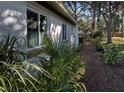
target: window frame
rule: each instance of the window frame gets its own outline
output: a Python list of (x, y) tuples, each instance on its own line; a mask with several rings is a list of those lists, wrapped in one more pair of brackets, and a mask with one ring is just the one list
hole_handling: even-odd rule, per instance
[[(37, 40), (38, 45), (33, 46), (35, 47), (29, 48), (26, 43), (27, 49), (28, 51), (36, 49), (41, 48), (41, 44), (40, 46), (41, 40), (41, 38), (40, 31), (41, 33), (40, 28), (40, 15), (42, 15), (46, 17), (47, 18), (47, 22), (46, 35), (48, 33), (49, 29), (49, 16), (47, 14), (43, 13), (40, 12), (42, 11), (39, 11), (36, 9), (29, 7), (28, 6), (26, 11), (28, 11), (28, 10), (33, 12), (37, 14), (38, 14), (38, 42)], [(27, 28), (27, 35), (28, 33), (28, 26)], [(26, 35), (26, 37), (27, 37), (27, 36)], [(26, 39), (26, 41), (27, 41), (27, 40)]]

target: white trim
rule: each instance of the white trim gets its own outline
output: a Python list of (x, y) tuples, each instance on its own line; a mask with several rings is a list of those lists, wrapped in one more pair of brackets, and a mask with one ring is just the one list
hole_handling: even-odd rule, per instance
[(41, 46), (36, 46), (32, 48), (27, 48), (27, 52), (30, 51), (41, 48)]
[(27, 10), (28, 9), (35, 12), (36, 13), (40, 14), (44, 16), (49, 17), (48, 14), (41, 12), (43, 11), (39, 11), (39, 10), (34, 8), (30, 6), (27, 6)]

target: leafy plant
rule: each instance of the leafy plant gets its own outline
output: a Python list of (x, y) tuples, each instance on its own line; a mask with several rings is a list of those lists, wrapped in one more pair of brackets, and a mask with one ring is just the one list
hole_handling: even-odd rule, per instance
[(48, 71), (48, 72), (55, 78), (52, 80), (46, 77), (43, 78), (45, 79), (40, 79), (42, 83), (43, 82), (44, 82), (44, 86), (46, 86), (44, 90), (47, 91), (55, 91), (53, 92), (58, 91), (86, 91), (86, 89), (83, 83), (77, 81), (79, 80), (74, 78), (76, 78), (76, 76), (83, 77), (83, 74), (80, 73), (83, 73), (78, 71), (82, 68), (83, 69), (84, 69), (84, 65), (80, 63), (80, 57), (76, 49), (72, 48), (68, 48), (64, 45), (66, 44), (61, 43), (57, 46), (53, 45), (51, 40), (46, 37), (44, 39), (44, 44), (43, 42), (44, 47), (43, 49), (45, 54), (47, 55), (45, 56), (49, 56), (49, 60), (41, 58), (42, 59), (41, 62), (41, 67), (42, 67)]
[(104, 52), (103, 56), (105, 60), (105, 63), (108, 64), (113, 65), (117, 63), (121, 60), (122, 56), (122, 54), (119, 46), (117, 45), (111, 44), (107, 44), (109, 45), (105, 45), (104, 50)]
[(98, 31), (93, 33), (93, 38), (97, 38), (97, 37), (101, 38), (103, 35), (102, 31)]
[[(0, 72), (0, 91), (9, 92), (20, 92), (24, 91), (22, 92), (26, 91), (24, 92), (28, 91), (26, 92), (31, 91), (39, 91), (38, 87), (37, 86), (36, 84), (35, 86), (36, 83), (39, 84), (40, 82), (39, 83), (38, 78), (33, 75), (30, 70), (32, 69), (36, 72), (34, 73), (39, 72), (39, 74), (45, 74), (43, 75), (51, 77), (51, 75), (46, 71), (40, 67), (36, 65), (26, 62), (21, 62), (13, 64), (8, 64), (3, 61), (0, 61), (1, 64), (3, 64), (2, 66), (3, 68), (3, 65), (7, 67), (6, 68), (5, 71), (6, 69), (7, 73), (3, 72)], [(28, 65), (31, 68), (27, 68)]]
[(0, 76), (0, 91), (7, 92), (22, 92), (43, 91), (86, 91), (85, 85), (81, 82), (79, 82), (79, 79), (84, 77), (83, 76), (82, 71), (84, 71), (84, 65), (80, 63), (80, 57), (76, 49), (72, 48), (67, 48), (64, 44), (57, 46), (52, 44), (51, 40), (49, 40), (46, 36), (45, 41), (43, 46), (43, 50), (41, 54), (44, 53), (45, 53), (46, 57), (41, 57), (41, 63), (39, 66), (37, 65), (32, 64), (28, 62), (20, 62), (21, 60), (19, 59), (21, 54), (23, 57), (23, 52), (20, 52), (19, 48), (16, 45), (16, 37), (12, 37), (8, 36), (7, 40), (1, 42), (1, 46), (0, 49), (1, 53), (0, 54), (2, 57), (0, 63), (0, 71), (1, 69)]
[(18, 49), (20, 48), (16, 45), (17, 43), (17, 38), (14, 36), (11, 37), (9, 34), (7, 37), (7, 39), (1, 41), (0, 44), (0, 60), (1, 60), (9, 64), (14, 64), (16, 62), (24, 60), (25, 56), (25, 53), (22, 51)]
[(95, 38), (95, 40), (96, 50), (99, 52), (103, 52), (104, 50), (103, 45), (100, 38)]
[(26, 62), (19, 62), (22, 60), (20, 56), (25, 56), (22, 54), (24, 54), (23, 52), (19, 50), (18, 46), (16, 46), (17, 41), (16, 37), (12, 36), (11, 38), (9, 34), (7, 38), (8, 39), (1, 41), (0, 46), (0, 91), (5, 92), (22, 92), (22, 91), (24, 92), (29, 91), (27, 92), (32, 91), (36, 91), (43, 90), (42, 87), (39, 89), (36, 84), (42, 83), (38, 81), (39, 78), (43, 78), (42, 77), (38, 77), (34, 75), (36, 74), (40, 74), (52, 79), (52, 77), (47, 71), (40, 67), (36, 65)]

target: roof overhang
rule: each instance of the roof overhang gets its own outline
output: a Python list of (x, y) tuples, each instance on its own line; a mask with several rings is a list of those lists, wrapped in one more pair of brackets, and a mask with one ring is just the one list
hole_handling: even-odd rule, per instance
[(77, 23), (75, 19), (71, 16), (63, 6), (62, 4), (56, 1), (38, 1), (36, 2), (48, 9), (55, 13), (57, 15), (61, 17), (69, 22), (74, 25), (77, 25)]

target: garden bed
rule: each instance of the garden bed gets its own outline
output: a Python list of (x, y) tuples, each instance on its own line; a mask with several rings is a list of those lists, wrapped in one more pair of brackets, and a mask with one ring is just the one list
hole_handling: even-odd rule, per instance
[(120, 91), (118, 92), (124, 91), (124, 60), (121, 61), (117, 64), (114, 66), (106, 65), (104, 66), (108, 80), (109, 90), (107, 91)]

